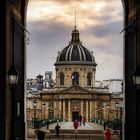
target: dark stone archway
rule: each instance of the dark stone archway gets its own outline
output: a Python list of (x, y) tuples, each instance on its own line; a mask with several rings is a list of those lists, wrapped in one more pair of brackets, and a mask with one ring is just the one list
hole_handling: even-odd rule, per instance
[[(21, 140), (25, 140), (25, 126), (24, 103), (24, 84), (25, 70), (24, 59), (25, 43), (24, 28), (26, 21), (26, 9), (28, 1), (29, 0), (1, 0), (0, 9), (0, 127), (1, 131), (0, 132), (0, 139), (3, 140), (11, 140), (9, 139), (15, 140), (16, 138), (20, 138)], [(17, 69), (19, 73), (19, 81), (17, 86), (15, 90), (12, 92), (9, 85), (8, 77), (7, 73), (9, 69), (10, 69), (13, 64)], [(14, 98), (14, 102), (12, 104), (12, 102)], [(14, 57), (12, 57), (13, 55), (12, 54), (14, 53)], [(19, 106), (19, 110), (17, 109)]]
[[(25, 140), (24, 107), (24, 89), (25, 67), (25, 53), (24, 55), (25, 48), (25, 44), (24, 29), (26, 22), (26, 12), (28, 0), (1, 0), (0, 9), (0, 129), (0, 140), (10, 140), (12, 135), (11, 136), (11, 132), (14, 132), (14, 137), (18, 137), (22, 140)], [(124, 9), (124, 29), (125, 35), (124, 40), (125, 44), (124, 49), (125, 47), (125, 55), (124, 59), (125, 63), (124, 68), (125, 66), (125, 71), (124, 78), (125, 82), (124, 86), (125, 96), (125, 134), (125, 140), (131, 140), (136, 139), (136, 129), (139, 135), (140, 127), (139, 121), (140, 119), (140, 110), (139, 106), (140, 98), (138, 94), (140, 91), (136, 90), (133, 84), (133, 73), (138, 65), (140, 67), (140, 2), (135, 0), (122, 0), (123, 5)], [(10, 68), (12, 64), (12, 51), (14, 51), (14, 64), (18, 69), (20, 74), (19, 79), (20, 81), (14, 92), (14, 111), (13, 111), (11, 106), (12, 104), (12, 98), (13, 94), (10, 89), (8, 80), (7, 73)], [(17, 103), (20, 104), (20, 115), (18, 116), (16, 111), (17, 107)], [(15, 112), (13, 120), (12, 118), (13, 112)], [(12, 128), (15, 124), (15, 129)], [(135, 116), (138, 115), (138, 117)]]

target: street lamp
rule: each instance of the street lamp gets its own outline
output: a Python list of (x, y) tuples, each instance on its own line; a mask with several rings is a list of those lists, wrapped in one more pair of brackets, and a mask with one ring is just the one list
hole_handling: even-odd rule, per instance
[(136, 87), (136, 88), (140, 89), (140, 67), (137, 67), (133, 74), (133, 80), (134, 84)]
[(123, 109), (124, 108), (120, 107), (120, 140), (122, 140), (122, 121)]
[(44, 113), (42, 118), (45, 120), (45, 108), (46, 104), (44, 103), (43, 102)]
[(117, 116), (116, 114), (117, 118), (117, 122), (118, 120), (118, 109), (119, 103), (117, 103), (115, 104), (117, 111)]
[(8, 72), (8, 76), (10, 85), (12, 89), (15, 88), (16, 84), (17, 86), (18, 80), (18, 73), (15, 67), (13, 65), (10, 70)]
[[(133, 74), (133, 80), (135, 88), (136, 96), (137, 100), (136, 98), (137, 103), (137, 107), (136, 111), (139, 112), (140, 108), (140, 102), (138, 101), (140, 98), (140, 93), (139, 95), (140, 91), (140, 66), (139, 66), (137, 67), (136, 68), (136, 69)], [(138, 123), (139, 125), (140, 118), (139, 120), (140, 116), (140, 113), (137, 113), (137, 117)], [(138, 124), (136, 128), (137, 132), (139, 132), (138, 129), (139, 131), (139, 126)]]
[[(116, 116), (117, 120), (116, 119), (117, 122), (117, 126), (116, 124), (118, 130), (118, 109), (119, 103), (117, 101), (115, 105), (116, 106), (117, 114), (116, 113), (117, 118)], [(115, 129), (116, 129), (116, 128), (115, 127)]]
[(34, 114), (34, 128), (38, 127), (36, 125), (36, 113), (37, 101), (35, 99), (33, 102)]
[(14, 91), (16, 86), (17, 86), (18, 80), (18, 73), (15, 68), (13, 65), (8, 72), (8, 76), (11, 90), (12, 90), (12, 132), (11, 130), (12, 135), (11, 133), (12, 139), (15, 139), (15, 130), (14, 132), (15, 127), (14, 129), (15, 123), (15, 95)]
[(106, 106), (108, 110), (108, 122), (109, 120), (109, 111), (110, 105), (108, 103)]

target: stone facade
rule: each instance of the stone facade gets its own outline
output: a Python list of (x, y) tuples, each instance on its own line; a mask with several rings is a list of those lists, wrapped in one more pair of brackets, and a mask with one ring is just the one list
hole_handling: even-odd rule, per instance
[[(49, 87), (29, 97), (26, 98), (30, 103), (27, 108), (30, 108), (30, 113), (28, 110), (28, 118), (30, 119), (34, 118), (41, 119), (62, 118), (64, 122), (65, 121), (74, 121), (80, 115), (85, 116), (88, 122), (91, 118), (105, 119), (114, 119), (114, 116), (110, 112), (116, 113), (115, 107), (110, 108), (110, 110), (107, 109), (107, 104), (110, 104), (110, 106), (115, 106), (113, 99), (114, 100), (119, 103), (122, 98), (117, 98), (115, 99), (109, 91), (109, 87), (105, 86), (95, 87), (95, 74), (97, 65), (94, 58), (93, 53), (84, 47), (80, 41), (79, 35), (79, 31), (74, 26), (74, 30), (72, 32), (72, 38), (68, 46), (64, 48), (61, 52), (58, 52), (58, 54), (55, 65), (56, 75), (56, 82), (54, 87)], [(35, 99), (37, 101), (37, 105), (35, 108), (31, 105)]]
[[(56, 87), (64, 87), (62, 86), (68, 87), (72, 85), (72, 75), (74, 72), (78, 72), (79, 74), (79, 85), (82, 87), (95, 87), (95, 74), (96, 70), (95, 66), (79, 65), (64, 65), (60, 66), (56, 66)], [(60, 75), (62, 72), (65, 76), (65, 81), (64, 85), (60, 85)], [(87, 79), (88, 73), (91, 73), (92, 77), (91, 78), (91, 83), (89, 86), (87, 83)]]

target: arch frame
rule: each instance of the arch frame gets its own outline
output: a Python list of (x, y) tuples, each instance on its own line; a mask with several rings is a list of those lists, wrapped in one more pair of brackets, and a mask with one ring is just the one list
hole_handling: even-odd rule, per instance
[[(124, 24), (125, 28), (132, 20), (132, 19), (136, 17), (137, 23), (134, 30), (125, 36), (124, 41), (125, 51), (124, 62), (125, 62), (124, 66), (125, 70), (124, 79), (124, 84), (125, 102), (125, 116), (124, 139), (129, 140), (136, 139), (136, 135), (138, 135), (140, 130), (140, 124), (139, 126), (140, 118), (139, 104), (140, 100), (139, 91), (134, 87), (132, 79), (133, 73), (137, 66), (140, 66), (140, 47), (139, 49), (140, 43), (140, 7), (140, 2), (135, 0), (121, 0), (124, 8)], [(0, 129), (1, 127), (0, 135), (0, 139), (5, 140), (9, 140), (11, 137), (11, 130), (12, 132), (11, 124), (13, 120), (11, 119), (12, 113), (11, 105), (12, 101), (12, 92), (11, 92), (8, 80), (7, 72), (12, 64), (11, 60), (12, 58), (12, 46), (13, 48), (12, 40), (14, 31), (12, 25), (12, 18), (15, 16), (19, 17), (24, 28), (26, 24), (26, 15), (28, 0), (1, 0), (0, 9), (0, 35), (1, 33), (0, 42), (0, 97), (0, 104), (1, 102), (0, 111), (0, 123), (1, 121)], [(24, 95), (25, 83), (23, 81), (17, 88), (21, 89), (14, 92), (20, 92), (21, 96), (19, 99), (21, 102), (22, 109), (21, 107), (22, 116), (16, 120), (20, 124), (21, 124), (19, 128), (20, 132), (18, 130), (17, 133), (21, 139), (24, 140), (25, 138), (25, 119), (24, 117), (25, 113), (24, 106), (25, 104), (24, 99), (25, 99)], [(20, 56), (22, 61), (19, 65), (23, 71), (21, 75), (21, 80), (25, 81), (26, 74), (25, 67), (25, 58), (26, 54), (24, 53)], [(133, 38), (133, 36), (136, 36), (136, 45), (132, 44), (128, 45), (128, 42), (131, 37)], [(25, 53), (26, 47), (25, 49), (26, 44), (24, 35), (22, 37), (22, 44), (21, 46)], [(131, 54), (133, 59), (129, 59)], [(123, 30), (127, 33), (128, 29)], [(17, 56), (14, 57), (17, 59)], [(135, 116), (138, 115), (138, 117)]]

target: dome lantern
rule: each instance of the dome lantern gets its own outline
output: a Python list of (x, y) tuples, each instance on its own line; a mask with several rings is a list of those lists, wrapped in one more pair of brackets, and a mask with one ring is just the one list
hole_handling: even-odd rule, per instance
[(72, 38), (71, 41), (72, 43), (76, 43), (80, 42), (79, 36), (79, 32), (76, 28), (76, 27), (75, 25), (74, 29), (71, 34), (72, 34)]

